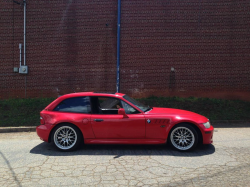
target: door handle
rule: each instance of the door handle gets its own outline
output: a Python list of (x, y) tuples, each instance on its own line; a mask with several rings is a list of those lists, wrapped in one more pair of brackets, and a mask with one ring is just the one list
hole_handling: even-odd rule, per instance
[(94, 121), (98, 122), (102, 122), (104, 120), (102, 119), (94, 119)]

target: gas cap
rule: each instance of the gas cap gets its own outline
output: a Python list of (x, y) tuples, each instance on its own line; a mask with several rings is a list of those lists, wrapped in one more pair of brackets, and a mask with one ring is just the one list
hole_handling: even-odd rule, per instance
[(87, 125), (89, 121), (89, 120), (85, 118), (86, 119), (82, 119), (84, 120), (82, 121), (84, 125)]

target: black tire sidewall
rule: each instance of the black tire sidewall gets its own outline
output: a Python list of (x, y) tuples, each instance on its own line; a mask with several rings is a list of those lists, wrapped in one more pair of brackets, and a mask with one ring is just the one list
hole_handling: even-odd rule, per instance
[[(82, 141), (82, 135), (79, 129), (73, 125), (71, 124), (66, 123), (58, 125), (53, 129), (53, 130), (51, 138), (52, 140), (53, 145), (58, 149), (61, 151), (66, 152), (75, 150), (79, 145)], [(60, 149), (55, 143), (54, 138), (55, 133), (58, 128), (62, 127), (63, 126), (68, 126), (74, 129), (77, 135), (77, 140), (74, 146), (69, 149), (65, 150), (64, 149)]]
[[(185, 151), (190, 151), (196, 148), (199, 140), (198, 139), (198, 134), (194, 127), (193, 128), (190, 124), (182, 123), (184, 124), (179, 124), (174, 126), (169, 133), (168, 138), (168, 142), (170, 146), (176, 150), (184, 152)], [(192, 132), (194, 135), (195, 140), (193, 146), (190, 148), (186, 150), (181, 150), (175, 147), (172, 142), (171, 139), (171, 134), (174, 129), (178, 128), (179, 127), (185, 127), (192, 131)]]

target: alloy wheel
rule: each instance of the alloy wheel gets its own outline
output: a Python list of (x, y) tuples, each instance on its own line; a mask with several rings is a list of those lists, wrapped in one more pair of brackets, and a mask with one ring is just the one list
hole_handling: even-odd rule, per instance
[(173, 146), (179, 150), (183, 150), (183, 151), (191, 149), (195, 142), (195, 138), (194, 134), (189, 128), (185, 127), (177, 127), (171, 132), (170, 139)]
[(68, 126), (62, 126), (55, 131), (54, 136), (54, 142), (57, 147), (63, 150), (67, 150), (71, 148), (76, 144), (77, 140), (77, 134), (75, 130), (72, 127)]

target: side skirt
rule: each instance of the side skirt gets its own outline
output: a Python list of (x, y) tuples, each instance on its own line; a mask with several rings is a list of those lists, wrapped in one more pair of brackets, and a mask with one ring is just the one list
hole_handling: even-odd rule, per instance
[(84, 139), (84, 143), (87, 144), (165, 144), (166, 142), (166, 140), (162, 139)]

